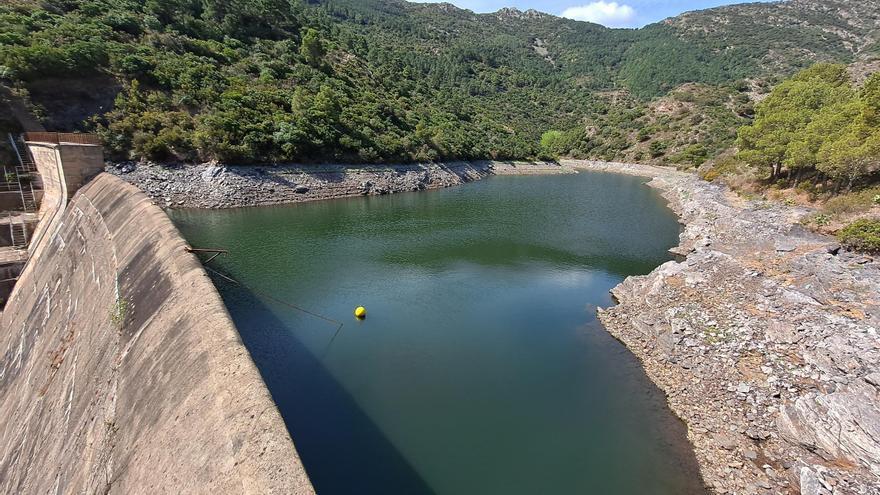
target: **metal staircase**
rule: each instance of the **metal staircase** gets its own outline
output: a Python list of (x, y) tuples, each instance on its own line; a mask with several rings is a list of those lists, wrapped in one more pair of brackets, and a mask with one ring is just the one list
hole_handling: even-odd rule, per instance
[(23, 211), (28, 212), (36, 211), (37, 207), (35, 196), (33, 189), (32, 183), (34, 179), (34, 175), (26, 167), (16, 166), (16, 172), (19, 190), (21, 197)]
[(8, 137), (10, 145), (18, 160), (18, 164), (12, 169), (4, 167), (5, 190), (19, 193), (21, 201), (21, 209), (17, 212), (8, 212), (7, 217), (10, 233), (11, 247), (22, 249), (27, 248), (29, 241), (28, 229), (26, 221), (28, 217), (27, 213), (37, 212), (38, 206), (34, 190), (34, 184), (39, 178), (35, 164), (27, 148), (22, 140), (9, 133)]
[(10, 143), (18, 159), (18, 164), (15, 168), (16, 179), (21, 198), (23, 211), (28, 212), (36, 211), (37, 207), (33, 186), (33, 182), (37, 177), (37, 170), (35, 164), (23, 143), (17, 143), (15, 137), (10, 133), (8, 136)]
[(22, 222), (10, 222), (9, 226), (10, 228), (11, 246), (19, 248), (25, 248), (28, 244), (28, 239), (26, 225)]

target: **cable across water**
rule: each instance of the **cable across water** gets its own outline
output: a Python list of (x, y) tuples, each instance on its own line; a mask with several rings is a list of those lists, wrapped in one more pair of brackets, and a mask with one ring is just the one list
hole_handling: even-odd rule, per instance
[[(207, 270), (230, 283), (244, 288), (252, 292), (283, 306), (286, 306), (303, 313), (330, 323), (336, 325), (335, 331), (327, 346), (322, 354), (321, 359), (325, 358), (337, 336), (344, 325), (342, 322), (322, 315), (280, 299), (272, 295), (265, 291), (249, 286), (214, 268), (207, 266), (207, 262), (202, 266)], [(208, 262), (214, 259), (213, 256)]]

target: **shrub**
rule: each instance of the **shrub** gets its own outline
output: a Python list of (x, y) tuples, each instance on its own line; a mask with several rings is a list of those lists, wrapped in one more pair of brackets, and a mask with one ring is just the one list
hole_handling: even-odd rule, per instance
[(662, 141), (653, 141), (649, 146), (649, 151), (652, 158), (657, 158), (665, 154), (665, 151), (669, 144)]
[(830, 218), (828, 215), (822, 214), (816, 214), (812, 219), (815, 224), (820, 227), (828, 225), (830, 222)]
[(798, 183), (796, 187), (797, 190), (807, 193), (812, 194), (816, 193), (816, 187), (810, 180), (805, 180)]
[(114, 326), (121, 327), (130, 315), (132, 307), (131, 303), (127, 299), (119, 298), (111, 305), (110, 312), (110, 319)]
[(14, 79), (16, 75), (14, 70), (4, 65), (0, 65), (0, 79), (10, 80)]
[(679, 153), (670, 158), (671, 162), (681, 164), (686, 164), (694, 166), (698, 166), (705, 162), (708, 155), (708, 151), (704, 145), (699, 143), (697, 144), (691, 144)]
[(873, 219), (861, 219), (853, 222), (839, 231), (837, 235), (839, 241), (848, 248), (860, 251), (876, 253), (880, 253), (880, 219), (875, 218)]
[(700, 172), (700, 176), (705, 180), (710, 182), (718, 180), (725, 176), (730, 176), (740, 174), (740, 167), (741, 163), (733, 157), (726, 157), (718, 160), (709, 167), (709, 164), (705, 165)]
[(700, 174), (703, 180), (710, 182), (717, 180), (721, 175), (720, 169), (714, 167), (707, 170), (700, 172)]

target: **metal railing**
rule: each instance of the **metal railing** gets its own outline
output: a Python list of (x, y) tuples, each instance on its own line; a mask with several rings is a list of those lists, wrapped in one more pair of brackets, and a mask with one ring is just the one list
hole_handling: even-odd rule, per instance
[[(21, 151), (12, 134), (8, 134), (9, 142), (17, 157), (19, 163), (14, 167), (14, 172), (10, 172), (8, 168), (4, 166), (3, 170), (5, 190), (19, 192), (23, 211), (28, 212), (36, 211), (38, 207), (33, 185), (35, 180), (39, 177), (36, 166), (26, 146)], [(14, 176), (14, 183), (10, 180)], [(4, 190), (1, 186), (0, 190)]]
[(19, 192), (19, 185), (14, 168), (11, 169), (4, 165), (0, 171), (0, 192)]
[(48, 132), (26, 132), (22, 134), (24, 141), (34, 142), (38, 142), (54, 144), (68, 143), (73, 144), (98, 145), (102, 144), (100, 139), (97, 135), (84, 133), (70, 133)]
[(28, 243), (27, 227), (23, 220), (17, 221), (14, 220), (12, 212), (7, 212), (7, 216), (9, 224), (11, 245), (13, 247), (22, 249), (27, 247)]

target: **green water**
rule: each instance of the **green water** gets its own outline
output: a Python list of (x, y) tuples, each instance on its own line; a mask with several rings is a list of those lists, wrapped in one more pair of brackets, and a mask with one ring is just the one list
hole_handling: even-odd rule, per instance
[[(669, 258), (666, 249), (676, 244), (679, 229), (674, 216), (640, 178), (582, 172), (573, 176), (499, 177), (447, 190), (274, 207), (216, 211), (174, 211), (171, 216), (193, 246), (229, 248), (230, 256), (211, 263), (251, 288), (215, 281), (286, 422), (318, 494), (704, 494), (683, 425), (668, 411), (661, 393), (647, 380), (636, 359), (596, 322), (595, 307), (613, 304), (607, 291), (628, 275), (646, 273)], [(345, 323), (334, 339), (335, 326), (278, 302), (291, 303)], [(358, 304), (367, 307), (368, 319), (356, 322), (351, 313)]]

